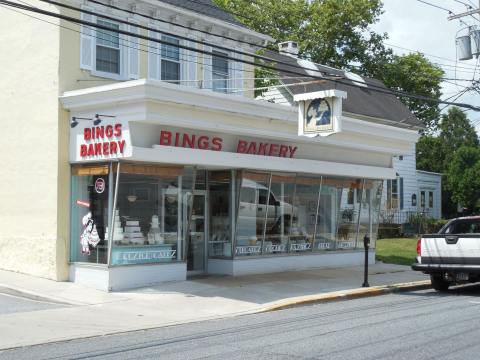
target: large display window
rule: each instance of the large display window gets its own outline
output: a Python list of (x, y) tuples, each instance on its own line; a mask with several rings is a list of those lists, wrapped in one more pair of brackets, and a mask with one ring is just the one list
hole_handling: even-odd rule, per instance
[(72, 175), (71, 194), (72, 198), (71, 221), (71, 234), (70, 261), (75, 262), (82, 262), (106, 264), (108, 259), (108, 243), (106, 235), (106, 231), (108, 224), (109, 194), (111, 191), (110, 186), (109, 165), (95, 165), (93, 166), (76, 166), (72, 167)]
[[(180, 261), (184, 261), (186, 248), (187, 224), (191, 215), (191, 207), (194, 178), (193, 169), (178, 167), (166, 167), (143, 165), (121, 164), (119, 181), (115, 204), (112, 238), (113, 244), (111, 258), (111, 265), (120, 265)], [(108, 228), (106, 233), (110, 236)]]
[(225, 259), (292, 254), (299, 255), (314, 252), (362, 249), (365, 234), (371, 238), (371, 248), (375, 247), (378, 225), (378, 217), (383, 182), (379, 180), (338, 178), (291, 173), (275, 173), (243, 170), (209, 171), (193, 167), (165, 166), (144, 164), (115, 163), (111, 164), (72, 166), (72, 192), (71, 261), (114, 265), (127, 265), (186, 261), (188, 271), (201, 272), (205, 270), (208, 258), (221, 258)]

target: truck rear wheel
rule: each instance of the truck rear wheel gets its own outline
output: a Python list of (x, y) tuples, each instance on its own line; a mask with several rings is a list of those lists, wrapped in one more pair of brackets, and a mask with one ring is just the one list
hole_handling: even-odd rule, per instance
[(445, 275), (442, 273), (438, 273), (440, 274), (431, 274), (430, 277), (432, 286), (435, 290), (445, 292), (443, 291), (447, 291), (450, 285), (450, 283), (445, 279)]

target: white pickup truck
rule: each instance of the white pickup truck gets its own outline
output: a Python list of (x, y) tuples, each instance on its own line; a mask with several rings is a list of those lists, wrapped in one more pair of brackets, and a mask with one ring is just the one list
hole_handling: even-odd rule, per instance
[(418, 240), (417, 247), (417, 262), (411, 266), (413, 270), (421, 271), (430, 275), (432, 287), (439, 291), (446, 291), (452, 285), (468, 282), (476, 282), (480, 281), (480, 216), (467, 217), (457, 218), (450, 221), (436, 234), (428, 235), (424, 235)]

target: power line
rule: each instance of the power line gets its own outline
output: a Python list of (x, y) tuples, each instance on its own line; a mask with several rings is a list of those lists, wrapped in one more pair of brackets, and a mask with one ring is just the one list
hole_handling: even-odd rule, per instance
[[(246, 41), (239, 39), (237, 39), (223, 35), (216, 34), (200, 29), (195, 28), (166, 20), (161, 19), (145, 14), (144, 14), (109, 4), (105, 4), (96, 0), (88, 0), (89, 2), (104, 6), (113, 9), (125, 12), (133, 15), (137, 15), (148, 19), (157, 21), (183, 28), (194, 31), (197, 31), (209, 35), (250, 45), (260, 49), (264, 49), (272, 51), (269, 47)], [(394, 47), (399, 48), (410, 51), (417, 52), (430, 57), (434, 57), (452, 62), (456, 61), (449, 59), (429, 54), (423, 53), (417, 50), (413, 50), (390, 44), (384, 42), (383, 44), (390, 47)], [(217, 9), (219, 9), (219, 7), (212, 5), (201, 3), (203, 5)], [(462, 64), (466, 66), (464, 69), (470, 69), (472, 65), (466, 64)], [(446, 64), (435, 63), (436, 65), (447, 66), (453, 66)], [(237, 15), (226, 10), (223, 11), (236, 15)], [(170, 35), (178, 37), (175, 33)], [(301, 58), (308, 60), (307, 58), (299, 56)], [(195, 40), (190, 38), (189, 38), (189, 40)], [(187, 0), (192, 1), (194, 0)]]
[(144, 18), (160, 22), (172, 25), (178, 27), (212, 36), (228, 40), (231, 40), (248, 45), (259, 48), (267, 49), (267, 47), (255, 43), (240, 39), (234, 39), (234, 38), (219, 34), (217, 34), (204, 30), (188, 26), (178, 23), (162, 19), (157, 18), (149, 15), (136, 12), (135, 11), (119, 7), (112, 4), (105, 4), (95, 0), (87, 0), (92, 3), (93, 3), (113, 9), (131, 14), (140, 16)]
[(450, 10), (434, 4), (427, 2), (423, 0), (417, 0), (417, 1), (433, 7), (443, 10), (449, 13), (449, 14), (456, 15), (453, 13), (454, 12)]
[[(470, 109), (476, 111), (480, 111), (480, 108), (470, 104), (449, 102), (424, 96), (411, 94), (400, 90), (393, 90), (371, 84), (369, 84), (368, 89), (375, 92), (406, 97), (434, 103), (441, 103)], [(44, 10), (22, 5), (5, 0), (0, 0), (0, 4), (18, 8), (29, 11), (49, 16), (58, 18), (78, 24), (91, 26), (105, 30), (112, 31), (109, 27), (60, 14), (54, 13)], [(365, 90), (365, 84), (359, 81), (353, 80), (349, 83), (336, 78), (328, 78), (316, 76), (311, 76), (312, 79), (325, 80), (351, 87), (359, 88)], [(163, 44), (171, 45), (171, 43), (157, 39), (142, 35), (122, 30), (115, 30), (117, 33), (142, 39)], [(271, 70), (278, 71), (277, 68), (263, 64), (256, 63), (244, 60), (235, 59), (228, 56), (221, 55), (220, 57), (225, 59), (253, 65)], [(177, 47), (203, 54), (212, 55), (209, 51), (189, 47), (181, 45), (176, 45)], [(282, 72), (304, 76), (305, 74), (286, 69)], [(289, 65), (291, 67), (305, 69), (297, 66)], [(137, 24), (131, 24), (134, 26)]]
[[(1, 4), (0, 7), (4, 8), (8, 10), (16, 12), (29, 17), (49, 24), (55, 26), (80, 34), (82, 34), (96, 39), (100, 38), (97, 36), (83, 33), (74, 29), (45, 20), (7, 7)], [(297, 79), (311, 79), (311, 76), (300, 76), (296, 77), (256, 77), (248, 78), (242, 77), (233, 79), (240, 80), (274, 80)], [(151, 54), (161, 55), (160, 53), (127, 45), (122, 44), (119, 46), (123, 47), (136, 50)], [(191, 56), (181, 56), (180, 59), (190, 63), (194, 63), (209, 67), (213, 66), (204, 63), (185, 59), (188, 57), (193, 57)], [(176, 80), (173, 82), (182, 82), (186, 83), (191, 82), (200, 82), (203, 80)], [(102, 38), (102, 40), (107, 42), (114, 43), (114, 41)], [(102, 81), (102, 79), (96, 79), (94, 80), (81, 80), (84, 81)], [(254, 73), (254, 71), (241, 70), (244, 72), (250, 73)], [(148, 48), (152, 48), (154, 47), (143, 45), (138, 45)], [(292, 83), (291, 86), (295, 86), (300, 83)], [(124, 40), (124, 42), (133, 43), (132, 41)], [(111, 81), (109, 79), (104, 81)], [(212, 80), (213, 83), (216, 80)], [(255, 87), (253, 90), (257, 90)]]
[[(157, 18), (130, 10), (118, 7), (113, 5), (105, 4), (95, 0), (87, 0), (93, 3), (132, 14), (141, 16), (150, 19), (162, 22), (200, 32), (210, 35), (218, 36), (222, 38), (240, 42), (247, 43), (258, 48), (264, 49), (268, 49), (268, 47), (263, 46), (239, 40), (229, 37), (221, 35), (217, 35), (200, 29), (197, 29), (169, 21)], [(56, 5), (61, 6), (83, 12), (88, 13), (87, 10), (82, 9), (71, 6), (65, 5), (52, 0), (40, 0), (48, 3), (52, 3)], [(190, 38), (179, 36), (179, 35), (153, 29), (152, 31), (164, 34), (194, 42), (198, 43), (200, 42)], [(212, 46), (223, 49), (227, 51), (231, 51), (232, 49), (212, 44), (208, 44), (208, 46)], [(252, 54), (239, 51), (234, 49), (233, 51), (240, 54), (248, 56), (252, 56)], [(220, 9), (213, 5), (198, 3), (218, 9)], [(110, 19), (114, 21), (118, 21), (117, 19), (109, 17), (103, 16), (105, 18)], [(437, 63), (437, 65), (444, 66), (453, 66), (446, 64), (441, 64)], [(401, 48), (397, 46), (390, 44), (383, 43), (386, 45)], [(471, 69), (468, 67), (461, 67), (464, 69)], [(406, 50), (415, 51), (414, 50), (402, 48)], [(424, 54), (424, 55), (433, 56), (435, 55)], [(103, 17), (99, 14), (95, 16), (98, 16)], [(282, 64), (290, 66), (290, 64)], [(466, 73), (466, 71), (458, 71), (462, 72)], [(468, 66), (468, 64), (464, 64)]]

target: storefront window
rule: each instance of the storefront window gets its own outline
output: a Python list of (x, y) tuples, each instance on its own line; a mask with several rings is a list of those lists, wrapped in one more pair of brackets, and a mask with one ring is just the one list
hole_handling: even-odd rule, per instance
[(232, 241), (231, 237), (232, 221), (233, 216), (232, 211), (232, 187), (233, 187), (231, 171), (217, 171), (215, 172), (209, 172), (208, 178), (209, 190), (209, 205), (210, 216), (209, 257), (214, 258), (230, 258), (232, 255)]
[[(335, 241), (337, 233), (337, 215), (338, 211), (337, 209), (338, 199), (337, 201), (338, 194), (336, 186), (338, 180), (323, 177), (322, 181), (321, 194), (319, 204), (316, 228), (316, 234), (315, 238), (314, 251), (335, 250)], [(353, 192), (349, 191), (349, 196)]]
[(295, 188), (295, 174), (272, 174), (270, 188), (268, 203), (266, 207), (267, 216), (263, 254), (282, 254), (288, 251), (290, 231), (292, 226), (292, 222), (294, 210), (293, 199)]
[(336, 249), (354, 249), (356, 245), (356, 235), (359, 211), (360, 206), (360, 202), (354, 202), (353, 204), (349, 204), (348, 198), (348, 194), (362, 188), (362, 181), (359, 179), (355, 180), (335, 179), (337, 191), (337, 207), (338, 211), (337, 216), (337, 236)]
[(108, 257), (108, 250), (106, 234), (106, 228), (108, 221), (109, 168), (107, 164), (95, 166), (72, 167), (72, 197), (70, 261), (75, 262), (102, 263), (106, 265)]
[(274, 219), (268, 219), (267, 204), (269, 196), (269, 174), (243, 171), (241, 175), (238, 203), (238, 214), (236, 228), (236, 241), (235, 256), (261, 255), (262, 251), (262, 242), (265, 222), (272, 222)]
[(186, 243), (186, 226), (189, 214), (189, 208), (192, 199), (193, 171), (181, 168), (140, 165), (121, 164), (118, 192), (113, 231), (112, 265), (136, 264), (181, 261), (185, 259)]
[(363, 248), (364, 245), (363, 240), (366, 234), (370, 239), (370, 247), (375, 248), (378, 227), (379, 219), (379, 213), (383, 183), (381, 181), (365, 180), (363, 186), (364, 187), (363, 194), (361, 198), (361, 203), (358, 230), (357, 248)]
[(290, 230), (290, 240), (289, 251), (293, 253), (305, 252), (312, 251), (314, 238), (319, 194), (321, 183), (321, 177), (311, 177), (298, 175), (296, 178), (292, 224)]

